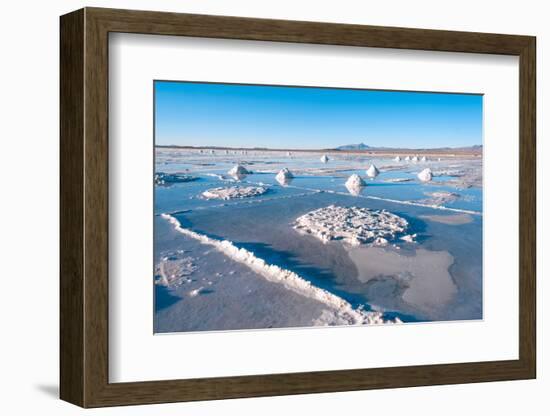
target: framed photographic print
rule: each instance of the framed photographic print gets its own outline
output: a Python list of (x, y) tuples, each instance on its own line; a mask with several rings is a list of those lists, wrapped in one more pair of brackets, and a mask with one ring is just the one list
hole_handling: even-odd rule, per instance
[(535, 37), (90, 8), (61, 16), (61, 399), (87, 407), (341, 391), (535, 378), (536, 372), (535, 277)]

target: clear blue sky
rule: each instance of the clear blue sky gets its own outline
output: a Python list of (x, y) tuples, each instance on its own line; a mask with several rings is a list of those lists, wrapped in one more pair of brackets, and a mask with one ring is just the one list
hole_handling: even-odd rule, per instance
[(156, 144), (170, 145), (288, 148), (331, 148), (347, 144), (363, 143), (372, 146), (419, 148), (448, 147), (458, 147), (482, 144), (482, 95), (476, 95), (313, 88), (155, 81), (155, 128)]

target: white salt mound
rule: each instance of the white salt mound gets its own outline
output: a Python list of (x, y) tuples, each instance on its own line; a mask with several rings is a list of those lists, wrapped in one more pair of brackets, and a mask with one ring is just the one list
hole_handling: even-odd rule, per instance
[(411, 159), (413, 163), (414, 162), (418, 162), (418, 160), (419, 160), (417, 156), (415, 156)]
[(291, 180), (294, 176), (288, 168), (282, 168), (278, 173), (275, 178), (279, 183), (283, 185), (287, 185)]
[(256, 196), (261, 195), (267, 192), (267, 188), (260, 186), (234, 186), (232, 187), (222, 187), (214, 188), (207, 190), (202, 193), (202, 196), (207, 199), (221, 199), (223, 200), (238, 199)]
[(396, 162), (400, 162), (401, 160), (400, 156), (396, 156), (393, 160)]
[(330, 160), (329, 159), (327, 155), (325, 154), (320, 158), (321, 162), (326, 163)]
[(426, 162), (427, 160), (426, 156), (423, 156), (421, 159), (422, 162)]
[(236, 165), (228, 171), (228, 174), (233, 176), (244, 175), (250, 174), (250, 172), (245, 168), (241, 165)]
[(428, 182), (432, 180), (432, 172), (430, 168), (427, 168), (423, 170), (417, 175), (420, 180), (424, 182)]
[(348, 179), (345, 184), (346, 187), (351, 195), (358, 196), (361, 192), (363, 187), (367, 186), (366, 185), (365, 181), (358, 175), (356, 174), (352, 174)]
[(410, 156), (406, 156), (404, 160), (406, 161), (410, 161), (411, 160)]
[(352, 174), (348, 179), (345, 184), (346, 187), (359, 187), (366, 186), (366, 184), (364, 180), (357, 174)]
[(385, 246), (391, 241), (404, 235), (408, 227), (408, 222), (403, 218), (384, 210), (371, 210), (366, 208), (352, 207), (343, 207), (331, 205), (310, 212), (297, 218), (294, 224), (294, 229), (303, 234), (311, 235), (326, 243), (332, 240), (340, 240), (352, 245), (371, 244), (377, 246)]
[(373, 164), (371, 164), (371, 166), (367, 169), (366, 173), (369, 178), (374, 178), (378, 176), (380, 172), (377, 167)]

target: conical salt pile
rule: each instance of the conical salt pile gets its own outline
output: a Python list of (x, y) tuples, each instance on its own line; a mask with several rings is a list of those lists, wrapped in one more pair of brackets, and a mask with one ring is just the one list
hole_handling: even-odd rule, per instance
[(400, 162), (401, 160), (400, 156), (396, 156), (393, 160), (396, 162)]
[(377, 167), (373, 164), (371, 164), (371, 165), (366, 172), (366, 173), (369, 178), (374, 178), (378, 176), (380, 172), (379, 171)]
[(352, 174), (348, 179), (345, 184), (346, 187), (358, 187), (365, 186), (367, 185), (363, 179), (357, 174)]
[(228, 171), (228, 174), (233, 176), (244, 175), (250, 174), (250, 172), (245, 168), (241, 165), (235, 165), (233, 168)]
[(356, 174), (352, 174), (348, 179), (345, 184), (346, 187), (351, 195), (358, 196), (366, 185), (364, 181), (360, 176)]
[(326, 163), (330, 160), (329, 159), (327, 155), (325, 154), (320, 158), (321, 162)]
[(282, 168), (278, 173), (275, 178), (282, 185), (287, 185), (294, 177), (290, 170), (287, 168)]
[(427, 168), (423, 170), (417, 175), (420, 180), (424, 182), (428, 182), (431, 181), (433, 176), (430, 168)]

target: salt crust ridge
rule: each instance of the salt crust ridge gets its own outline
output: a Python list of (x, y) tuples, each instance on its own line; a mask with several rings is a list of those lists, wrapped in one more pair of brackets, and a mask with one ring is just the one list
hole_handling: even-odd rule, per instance
[(347, 301), (325, 290), (315, 286), (294, 272), (266, 262), (262, 259), (257, 257), (251, 252), (243, 248), (236, 247), (230, 240), (218, 240), (182, 227), (180, 222), (174, 217), (168, 214), (161, 214), (161, 217), (169, 221), (177, 231), (204, 244), (212, 246), (233, 260), (245, 265), (269, 281), (274, 283), (283, 284), (285, 288), (301, 295), (318, 301), (330, 308), (314, 323), (318, 325), (352, 325), (398, 323), (402, 322), (397, 318), (393, 320), (385, 320), (382, 312), (376, 311), (366, 311), (361, 307), (355, 308)]

